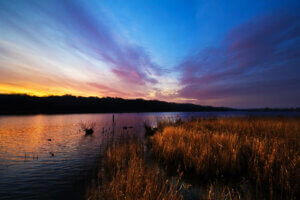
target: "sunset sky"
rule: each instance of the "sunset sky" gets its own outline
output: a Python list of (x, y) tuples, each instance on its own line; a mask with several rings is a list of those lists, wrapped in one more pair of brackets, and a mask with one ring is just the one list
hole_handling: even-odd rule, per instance
[(186, 102), (204, 105), (227, 106), (239, 108), (260, 107), (300, 107), (300, 0), (263, 0), (259, 1), (249, 0), (202, 0), (198, 1), (130, 0), (91, 0), (87, 1), (47, 0), (0, 0), (0, 93), (25, 93), (38, 96), (71, 94), (73, 95), (88, 96), (157, 99), (176, 102)]

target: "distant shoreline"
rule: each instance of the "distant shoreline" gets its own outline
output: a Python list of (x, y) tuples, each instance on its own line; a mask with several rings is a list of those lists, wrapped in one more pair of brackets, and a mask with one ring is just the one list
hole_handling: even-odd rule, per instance
[(275, 108), (253, 109), (238, 109), (223, 107), (204, 106), (192, 104), (173, 103), (155, 100), (133, 99), (128, 99), (105, 97), (107, 98), (89, 97), (78, 97), (69, 95), (61, 96), (38, 97), (34, 96), (15, 94), (0, 94), (0, 116), (7, 115), (33, 115), (44, 114), (48, 115), (61, 114), (92, 114), (103, 113), (101, 114), (110, 113), (138, 113), (161, 112), (220, 112), (235, 111), (258, 112), (300, 112), (300, 108)]
[(82, 113), (77, 112), (61, 113), (63, 112), (49, 113), (6, 113), (1, 113), (0, 111), (0, 117), (3, 116), (25, 116), (44, 115), (49, 115), (47, 116), (56, 115), (71, 115), (98, 114), (120, 114), (133, 113), (131, 114), (138, 113), (168, 113), (185, 112), (189, 113), (206, 112), (247, 112), (252, 113), (256, 112), (267, 113), (278, 113), (279, 115), (277, 116), (282, 116), (279, 113), (285, 112), (290, 113), (299, 113), (299, 117), (300, 115), (300, 111), (298, 110), (285, 110), (265, 111), (261, 110), (259, 111), (253, 110), (247, 111), (249, 110), (234, 110), (230, 111), (228, 110), (226, 111), (158, 111), (132, 112), (80, 112)]

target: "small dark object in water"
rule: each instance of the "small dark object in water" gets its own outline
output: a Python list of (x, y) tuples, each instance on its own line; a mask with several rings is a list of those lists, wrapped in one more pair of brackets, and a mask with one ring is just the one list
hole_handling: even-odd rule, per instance
[(93, 134), (94, 130), (92, 129), (85, 129), (86, 135), (88, 135)]
[(81, 129), (83, 131), (87, 134), (85, 135), (89, 135), (93, 134), (94, 130), (94, 129), (96, 125), (95, 123), (80, 123)]
[(152, 136), (157, 132), (158, 128), (153, 128), (145, 123), (144, 124), (145, 132), (145, 136), (148, 137), (148, 136)]
[(48, 141), (52, 141), (52, 139), (47, 139)]
[(124, 131), (125, 130), (133, 128), (133, 126), (123, 126)]
[(53, 157), (54, 157), (54, 153), (53, 152), (49, 152), (49, 154)]

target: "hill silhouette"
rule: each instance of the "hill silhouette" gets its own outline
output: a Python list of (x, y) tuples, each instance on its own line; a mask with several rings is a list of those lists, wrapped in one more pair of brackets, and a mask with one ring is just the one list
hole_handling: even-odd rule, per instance
[(11, 114), (47, 114), (70, 113), (111, 113), (134, 112), (166, 112), (185, 111), (189, 112), (194, 111), (225, 111), (234, 110), (234, 109), (222, 107), (203, 106), (192, 104), (188, 104), (172, 103), (155, 100), (133, 99), (128, 99), (105, 97), (106, 98), (90, 97), (78, 97), (70, 95), (41, 97), (18, 94), (0, 94), (0, 115)]

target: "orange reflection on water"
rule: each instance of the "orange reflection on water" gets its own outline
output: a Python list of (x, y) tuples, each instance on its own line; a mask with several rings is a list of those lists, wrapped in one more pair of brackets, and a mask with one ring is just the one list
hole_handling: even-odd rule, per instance
[(51, 152), (60, 152), (62, 146), (66, 146), (74, 145), (78, 139), (77, 125), (72, 123), (66, 123), (59, 117), (49, 117), (41, 115), (37, 115), (35, 116), (31, 116), (15, 117), (11, 116), (7, 117), (0, 117), (0, 149), (1, 147), (0, 155), (1, 159), (7, 159), (15, 161), (22, 161), (29, 158), (35, 157), (40, 157), (47, 156)]

